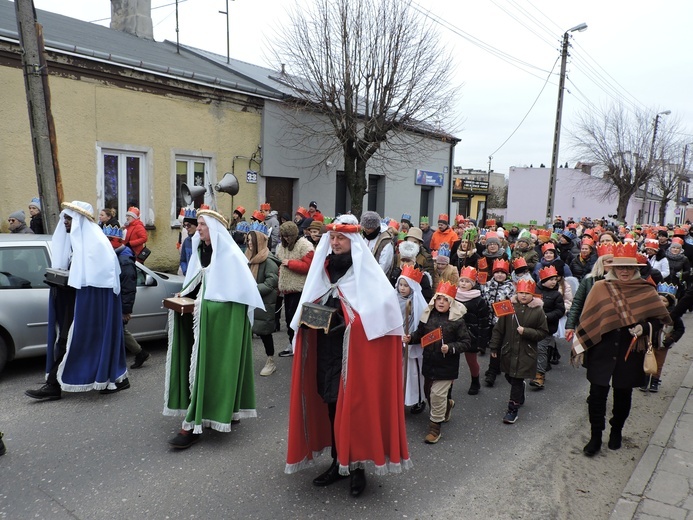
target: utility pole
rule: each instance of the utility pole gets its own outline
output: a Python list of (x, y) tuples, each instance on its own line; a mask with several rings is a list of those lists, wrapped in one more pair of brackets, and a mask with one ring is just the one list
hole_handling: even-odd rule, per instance
[[(652, 142), (648, 160), (647, 169), (649, 178), (652, 166), (656, 144), (656, 139), (660, 117), (662, 115), (667, 115), (671, 114), (670, 109), (656, 114), (654, 125)], [(646, 205), (648, 196), (649, 184), (649, 179), (645, 184), (643, 198), (643, 204), (642, 202), (644, 224), (648, 224), (651, 219), (649, 208), (646, 212)], [(646, 214), (648, 218), (644, 218)]]
[(582, 32), (587, 29), (587, 24), (583, 23), (570, 29), (564, 33), (563, 37), (561, 53), (561, 66), (557, 106), (553, 146), (548, 198), (547, 204), (546, 221), (548, 227), (553, 221), (558, 161), (561, 127), (563, 100), (563, 95), (565, 82), (569, 40), (570, 33), (576, 31)]
[(60, 202), (63, 198), (57, 154), (57, 144), (54, 124), (51, 113), (47, 68), (44, 53), (42, 27), (37, 21), (33, 0), (15, 0), (15, 7), (25, 84), (39, 196), (41, 200), (44, 226), (47, 233), (52, 234), (58, 222), (60, 211)]

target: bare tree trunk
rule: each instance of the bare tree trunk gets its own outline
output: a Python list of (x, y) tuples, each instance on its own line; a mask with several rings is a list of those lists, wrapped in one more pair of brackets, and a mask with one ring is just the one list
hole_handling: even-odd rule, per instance
[(628, 205), (632, 194), (630, 191), (620, 191), (619, 193), (617, 211), (617, 219), (620, 221), (625, 221), (627, 212)]
[(658, 221), (662, 226), (665, 222), (667, 205), (670, 199), (667, 197), (662, 197), (658, 213), (659, 213), (659, 219)]

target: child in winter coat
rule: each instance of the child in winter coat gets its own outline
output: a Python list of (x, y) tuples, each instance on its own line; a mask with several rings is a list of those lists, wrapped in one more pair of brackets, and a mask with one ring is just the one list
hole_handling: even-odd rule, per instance
[(514, 312), (499, 318), (492, 332), (490, 346), (492, 358), (499, 359), (501, 368), (511, 386), (508, 409), (503, 419), (503, 423), (510, 424), (516, 423), (519, 407), (525, 403), (524, 379), (531, 378), (536, 373), (537, 357), (537, 343), (548, 335), (548, 327), (540, 299), (533, 297), (537, 287), (533, 281), (521, 280), (517, 285), (517, 294), (511, 298)]
[(437, 287), (435, 295), (424, 312), (416, 332), (403, 336), (404, 343), (423, 343), (423, 373), (425, 380), (425, 393), (430, 405), (430, 420), (425, 442), (431, 444), (437, 443), (440, 438), (441, 423), (449, 421), (454, 401), (447, 396), (454, 380), (458, 378), (459, 370), (460, 353), (471, 350), (471, 339), (463, 317), (466, 311), (465, 307), (454, 299), (458, 288), (454, 285), (444, 282)]
[[(427, 305), (426, 300), (422, 297), (421, 282), (426, 274), (410, 265), (404, 265), (398, 278), (396, 284), (398, 299), (402, 313), (405, 334), (410, 334), (418, 327), (419, 321)], [(404, 350), (403, 369), (405, 385), (404, 392), (404, 406), (411, 406), (410, 412), (415, 415), (425, 411), (424, 388), (424, 379), (422, 374), (423, 356), (423, 350), (420, 344), (410, 344)]]
[(471, 384), (467, 394), (474, 395), (479, 394), (480, 386), (479, 378), (480, 370), (477, 353), (484, 354), (488, 345), (490, 330), (488, 305), (482, 296), (477, 281), (477, 270), (472, 267), (464, 267), (461, 272), (455, 299), (463, 304), (467, 311), (463, 317), (469, 331), (472, 343), (471, 351), (465, 353), (465, 359), (469, 367), (471, 378)]
[(547, 323), (549, 335), (537, 343), (537, 370), (534, 378), (529, 385), (538, 389), (543, 389), (545, 385), (545, 375), (549, 368), (549, 362), (550, 356), (555, 346), (555, 338), (553, 335), (558, 329), (559, 320), (563, 317), (566, 311), (563, 296), (559, 290), (558, 285), (558, 274), (555, 267), (551, 266), (539, 270), (540, 283), (536, 286), (542, 298), (543, 304), (543, 309)]
[[(481, 293), (486, 302), (489, 313), (489, 327), (491, 327), (496, 323), (498, 319), (493, 312), (492, 304), (504, 300), (510, 299), (515, 293), (515, 286), (509, 278), (509, 262), (505, 260), (495, 260), (492, 266), (492, 276), (494, 277), (481, 287)], [(499, 358), (489, 358), (489, 366), (485, 374), (485, 382), (487, 386), (494, 387), (496, 376), (501, 374)]]

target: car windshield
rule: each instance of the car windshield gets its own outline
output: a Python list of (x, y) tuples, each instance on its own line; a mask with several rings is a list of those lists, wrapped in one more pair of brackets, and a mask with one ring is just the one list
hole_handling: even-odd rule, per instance
[(35, 288), (45, 288), (48, 286), (44, 282), (44, 276), (49, 263), (48, 253), (45, 247), (39, 246), (17, 246), (0, 248), (0, 289)]

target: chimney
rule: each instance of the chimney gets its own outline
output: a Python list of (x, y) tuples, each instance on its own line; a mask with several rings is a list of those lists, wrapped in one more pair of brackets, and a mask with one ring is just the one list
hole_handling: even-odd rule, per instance
[(111, 19), (110, 28), (121, 31), (146, 39), (153, 40), (153, 25), (151, 15), (151, 0), (111, 0)]

